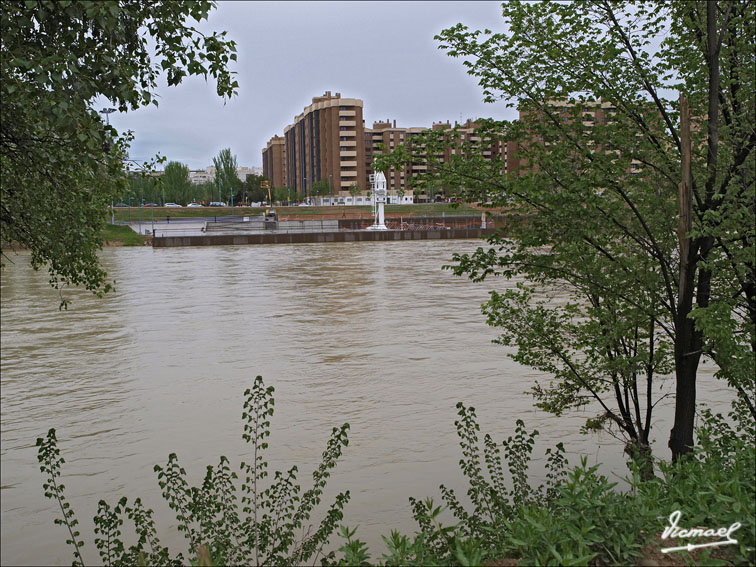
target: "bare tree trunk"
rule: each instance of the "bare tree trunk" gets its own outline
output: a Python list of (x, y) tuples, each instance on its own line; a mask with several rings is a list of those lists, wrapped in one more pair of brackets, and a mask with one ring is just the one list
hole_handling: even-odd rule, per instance
[(696, 353), (695, 344), (698, 343), (693, 321), (688, 318), (693, 302), (695, 269), (696, 265), (695, 250), (688, 235), (692, 227), (692, 190), (690, 112), (687, 100), (682, 94), (680, 98), (681, 144), (682, 148), (681, 165), (682, 180), (679, 187), (679, 217), (678, 234), (680, 255), (679, 283), (676, 322), (675, 358), (676, 378), (676, 399), (674, 423), (669, 442), (669, 446), (674, 460), (691, 450), (693, 443), (693, 428), (695, 416), (696, 384), (696, 373), (700, 354)]
[[(680, 186), (680, 218), (678, 232), (680, 243), (680, 277), (677, 309), (675, 325), (677, 337), (675, 343), (676, 381), (676, 398), (675, 419), (669, 443), (674, 461), (692, 450), (696, 397), (696, 374), (703, 344), (702, 334), (695, 329), (694, 323), (689, 317), (693, 304), (694, 293), (697, 307), (708, 307), (711, 293), (711, 271), (705, 268), (699, 269), (701, 262), (705, 262), (713, 246), (713, 240), (710, 236), (692, 240), (686, 236), (692, 228), (692, 191), (690, 113), (687, 100), (681, 95), (681, 126), (682, 180)], [(718, 2), (707, 2), (707, 41), (706, 56), (709, 79), (708, 84), (707, 135), (707, 177), (704, 194), (701, 198), (700, 206), (702, 212), (715, 207), (714, 199), (718, 162), (719, 87), (720, 79), (719, 58), (722, 36), (718, 37), (717, 28)], [(728, 9), (723, 26), (727, 26), (731, 9)], [(697, 270), (698, 282), (694, 289)]]

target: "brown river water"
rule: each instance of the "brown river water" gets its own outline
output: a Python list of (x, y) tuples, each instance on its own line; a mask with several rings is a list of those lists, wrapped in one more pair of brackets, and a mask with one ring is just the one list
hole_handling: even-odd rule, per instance
[[(157, 249), (118, 248), (102, 251), (102, 261), (116, 283), (116, 292), (100, 299), (80, 290), (63, 291), (72, 304), (67, 311), (58, 311), (59, 294), (48, 286), (46, 273), (31, 270), (27, 255), (11, 256), (2, 274), (1, 439), (2, 565), (71, 564), (65, 529), (54, 524), (58, 505), (44, 497), (34, 441), (54, 426), (64, 458), (63, 477), (67, 496), (81, 524), (85, 562), (100, 563), (92, 539), (92, 518), (101, 497), (114, 504), (120, 496), (140, 497), (155, 510), (160, 539), (178, 551), (184, 549), (172, 514), (162, 499), (153, 466), (166, 463), (168, 454), (175, 451), (193, 483), (200, 484), (206, 465), (215, 465), (223, 454), (236, 466), (250, 454), (241, 438), (243, 393), (258, 374), (277, 390), (268, 458), (270, 472), (298, 465), (305, 490), (334, 425), (350, 422), (350, 443), (330, 478), (328, 494), (351, 490), (343, 521), (370, 545), (374, 561), (384, 552), (381, 537), (394, 528), (411, 534), (415, 529), (407, 497), (433, 496), (440, 502), (439, 483), (465, 492), (454, 425), (457, 401), (476, 407), (481, 428), (499, 442), (514, 432), (516, 418), (539, 430), (532, 468), (535, 480), (543, 477), (543, 450), (564, 441), (571, 464), (584, 456), (620, 485), (626, 472), (621, 445), (607, 434), (580, 435), (578, 429), (590, 411), (556, 418), (534, 408), (527, 391), (541, 375), (506, 358), (504, 348), (491, 343), (497, 332), (486, 325), (479, 308), (490, 288), (515, 285), (505, 281), (470, 282), (441, 269), (455, 251), (470, 252), (482, 243), (477, 241), (427, 241)], [(700, 381), (699, 400), (723, 412), (733, 393), (712, 378), (710, 363)], [(671, 420), (671, 399), (655, 412), (655, 454), (668, 458), (666, 444)], [(665, 382), (660, 393), (672, 391), (672, 381)]]

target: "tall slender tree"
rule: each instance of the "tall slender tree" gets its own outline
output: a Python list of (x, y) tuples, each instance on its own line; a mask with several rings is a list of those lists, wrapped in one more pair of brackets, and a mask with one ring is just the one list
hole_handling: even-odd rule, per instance
[(187, 166), (179, 162), (172, 161), (167, 164), (161, 179), (162, 183), (162, 198), (163, 204), (166, 202), (176, 202), (181, 204), (185, 204), (191, 201), (193, 197), (192, 192), (193, 187), (189, 177)]
[[(484, 143), (471, 147), (450, 133), (432, 132), (412, 143), (424, 151), (432, 179), (467, 188), (479, 199), (509, 209), (508, 234), (492, 237), (490, 249), (456, 257), (455, 273), (480, 281), (491, 274), (525, 279), (516, 287), (495, 294), (484, 307), (489, 323), (502, 329), (501, 341), (518, 361), (549, 373), (556, 379), (533, 388), (539, 405), (556, 414), (592, 401), (602, 409), (586, 426), (613, 428), (628, 440), (628, 453), (641, 458), (650, 452), (649, 435), (659, 382), (674, 372), (675, 420), (668, 444), (675, 460), (692, 449), (699, 362), (704, 355), (716, 360), (719, 374), (738, 392), (740, 404), (754, 416), (756, 319), (754, 146), (756, 142), (754, 4), (746, 1), (663, 3), (642, 1), (623, 4), (600, 0), (570, 3), (503, 3), (504, 33), (472, 31), (459, 23), (436, 36), (450, 56), (463, 58), (469, 73), (478, 79), (487, 102), (503, 101), (520, 109), (520, 121), (481, 120), (477, 135)], [(418, 151), (406, 146), (383, 160), (382, 168), (418, 160)], [(542, 302), (543, 289), (561, 293), (567, 300), (559, 306)], [(441, 149), (455, 149), (449, 161), (435, 159)], [(689, 134), (684, 133), (682, 116), (690, 116)]]
[(239, 178), (236, 171), (238, 167), (237, 158), (232, 152), (230, 148), (221, 149), (217, 156), (213, 158), (213, 163), (216, 171), (215, 176), (215, 182), (220, 192), (220, 200), (223, 201), (228, 198), (229, 201), (232, 195), (236, 194), (242, 186), (242, 182)]

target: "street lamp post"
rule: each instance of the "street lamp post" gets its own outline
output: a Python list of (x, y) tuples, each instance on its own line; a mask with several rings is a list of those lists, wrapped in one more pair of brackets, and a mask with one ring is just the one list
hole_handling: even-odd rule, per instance
[(329, 184), (330, 200), (331, 205), (333, 205), (333, 197), (332, 178), (332, 174), (329, 174), (328, 176), (329, 180)]
[(309, 179), (306, 177), (304, 177), (304, 195), (305, 199), (304, 200), (306, 204), (308, 201), (307, 181)]
[(106, 125), (109, 126), (109, 114), (110, 114), (116, 111), (116, 109), (112, 108), (106, 108), (98, 112), (104, 114), (106, 118)]

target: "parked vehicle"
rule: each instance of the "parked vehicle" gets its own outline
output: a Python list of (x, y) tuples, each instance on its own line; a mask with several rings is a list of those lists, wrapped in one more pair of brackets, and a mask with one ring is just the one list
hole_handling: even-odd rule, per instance
[(143, 207), (159, 207), (159, 205), (155, 203), (146, 203), (141, 205)]
[(212, 207), (225, 207), (227, 206), (226, 203), (222, 202), (210, 202), (209, 206)]
[(118, 203), (113, 206), (117, 208), (124, 207), (129, 207), (129, 205), (125, 203), (121, 202)]
[(165, 203), (164, 207), (171, 208), (181, 208), (182, 206), (182, 205), (174, 203), (170, 202), (172, 203)]
[(188, 204), (187, 203), (187, 207), (202, 207), (204, 206), (198, 203), (193, 202)]

